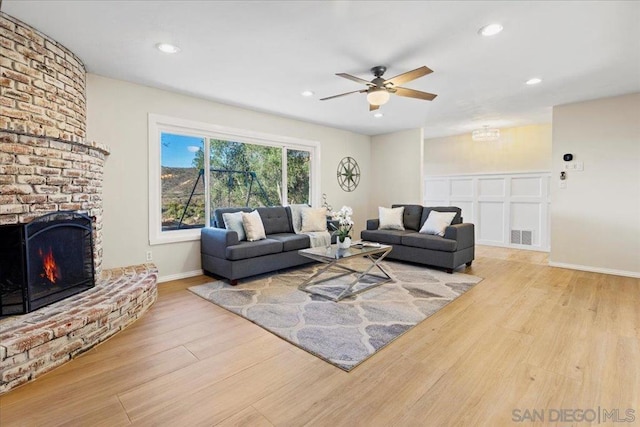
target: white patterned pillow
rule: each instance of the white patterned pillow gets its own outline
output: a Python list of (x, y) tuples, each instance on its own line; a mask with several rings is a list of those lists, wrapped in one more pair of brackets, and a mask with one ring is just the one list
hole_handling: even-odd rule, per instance
[(222, 215), (225, 228), (229, 230), (236, 231), (238, 235), (238, 239), (241, 241), (246, 240), (246, 236), (243, 223), (242, 212), (236, 212), (234, 213), (223, 213)]
[(327, 231), (327, 211), (324, 207), (322, 208), (305, 208), (301, 210), (301, 227), (300, 231), (304, 233), (309, 232)]
[(254, 241), (266, 239), (265, 231), (259, 212), (255, 210), (249, 213), (241, 212), (243, 224), (246, 235), (247, 241)]
[(403, 222), (404, 207), (390, 208), (379, 207), (379, 225), (378, 229), (383, 230), (405, 230)]
[(440, 212), (433, 210), (431, 210), (427, 219), (422, 227), (419, 232), (419, 233), (436, 235), (440, 236), (444, 236), (445, 230), (452, 222), (457, 212)]

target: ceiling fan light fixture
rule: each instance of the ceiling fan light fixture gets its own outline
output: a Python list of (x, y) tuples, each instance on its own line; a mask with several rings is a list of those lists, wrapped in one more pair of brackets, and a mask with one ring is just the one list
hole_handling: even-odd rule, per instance
[(495, 35), (499, 33), (503, 30), (503, 26), (502, 25), (497, 23), (492, 23), (494, 24), (489, 24), (484, 26), (479, 29), (478, 33), (483, 36), (487, 37)]
[(314, 92), (310, 90), (306, 90), (302, 92), (301, 91), (301, 95), (305, 97), (310, 97), (314, 95)]
[(379, 106), (384, 104), (389, 101), (390, 95), (386, 89), (374, 89), (370, 91), (367, 95), (367, 100), (369, 104)]
[(472, 140), (475, 141), (482, 142), (491, 141), (495, 141), (499, 139), (500, 135), (500, 130), (495, 128), (489, 128), (489, 126), (483, 126), (483, 128), (474, 130), (472, 133)]

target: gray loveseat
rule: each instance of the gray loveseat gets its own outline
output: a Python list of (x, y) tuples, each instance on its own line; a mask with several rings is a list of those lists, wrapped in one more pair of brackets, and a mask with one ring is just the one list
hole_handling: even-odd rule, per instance
[[(362, 240), (392, 245), (393, 249), (386, 258), (417, 263), (444, 268), (451, 274), (454, 269), (463, 264), (471, 266), (474, 256), (474, 225), (470, 223), (462, 223), (461, 209), (456, 207), (425, 207), (418, 205), (392, 205), (393, 208), (404, 206), (403, 223), (405, 230), (378, 230), (379, 219), (367, 220), (367, 229), (361, 232)], [(418, 233), (432, 209), (441, 212), (457, 212), (451, 225), (446, 228), (444, 237), (433, 235)]]
[(237, 232), (225, 229), (222, 213), (231, 213), (240, 211), (249, 212), (254, 209), (248, 208), (222, 208), (214, 210), (214, 226), (202, 229), (201, 236), (201, 255), (202, 267), (206, 274), (211, 274), (228, 279), (232, 284), (236, 284), (238, 279), (290, 267), (306, 264), (314, 261), (298, 254), (297, 250), (310, 248), (310, 237), (303, 234), (294, 234), (291, 211), (290, 207), (261, 207), (256, 209), (259, 213), (265, 229), (266, 239), (251, 242), (247, 241), (239, 241)]

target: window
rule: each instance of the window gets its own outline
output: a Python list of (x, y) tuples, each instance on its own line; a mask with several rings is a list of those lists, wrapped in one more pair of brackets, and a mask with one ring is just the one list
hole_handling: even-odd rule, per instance
[(161, 226), (163, 231), (205, 227), (205, 184), (200, 170), (204, 167), (199, 163), (198, 154), (202, 158), (205, 140), (203, 138), (162, 132), (160, 137), (161, 143), (161, 209), (162, 215)]
[(150, 203), (149, 228), (150, 244), (156, 244), (199, 239), (200, 233), (199, 228), (210, 226), (212, 222), (212, 213), (216, 208), (242, 206), (254, 207), (317, 202), (319, 193), (319, 145), (315, 142), (262, 134), (150, 114), (149, 119), (150, 174), (149, 181)]

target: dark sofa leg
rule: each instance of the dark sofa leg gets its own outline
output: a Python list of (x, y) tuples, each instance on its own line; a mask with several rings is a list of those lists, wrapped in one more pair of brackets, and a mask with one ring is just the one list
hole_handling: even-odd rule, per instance
[(453, 274), (453, 269), (446, 269), (446, 272), (449, 274)]
[(473, 261), (470, 261), (466, 263), (466, 266), (469, 267), (471, 266)]
[(238, 280), (236, 279), (232, 279), (234, 280), (229, 280), (230, 285), (235, 286), (238, 284)]

